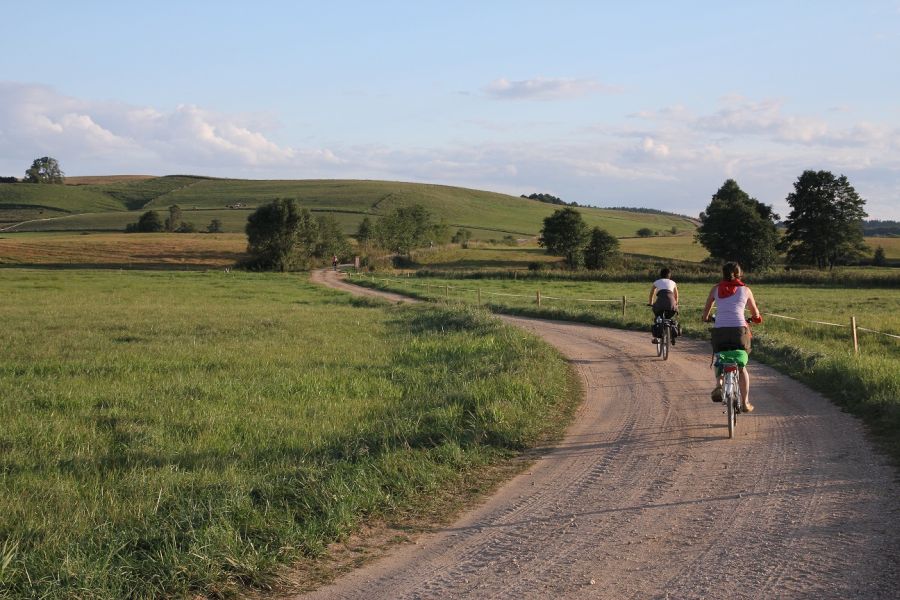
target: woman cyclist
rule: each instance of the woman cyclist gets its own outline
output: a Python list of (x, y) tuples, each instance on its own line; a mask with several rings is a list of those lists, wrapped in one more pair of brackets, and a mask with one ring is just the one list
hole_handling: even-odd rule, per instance
[[(739, 368), (739, 385), (745, 412), (750, 412), (755, 408), (749, 401), (750, 378), (747, 365), (751, 334), (745, 318), (745, 308), (749, 308), (752, 322), (761, 324), (762, 318), (751, 290), (740, 279), (742, 272), (740, 265), (736, 262), (728, 262), (723, 267), (723, 279), (711, 289), (702, 314), (702, 320), (709, 323), (712, 304), (716, 303), (717, 313), (711, 339), (714, 353), (729, 351), (736, 351), (733, 357), (737, 360)], [(713, 402), (722, 402), (721, 380), (711, 394)]]
[[(659, 278), (652, 285), (648, 302), (648, 305), (651, 306), (655, 317), (673, 318), (678, 311), (678, 289), (676, 284), (671, 278), (671, 270), (668, 268), (661, 269)], [(652, 342), (657, 344), (657, 337), (655, 333)], [(672, 342), (674, 345), (674, 336)]]

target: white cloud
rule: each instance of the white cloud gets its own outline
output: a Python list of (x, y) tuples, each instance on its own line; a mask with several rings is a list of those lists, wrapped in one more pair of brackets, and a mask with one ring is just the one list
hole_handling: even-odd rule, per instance
[(583, 96), (593, 93), (616, 93), (621, 91), (619, 87), (603, 84), (595, 80), (590, 79), (538, 78), (516, 81), (510, 81), (504, 78), (495, 80), (485, 87), (484, 91), (491, 97), (502, 100), (554, 100), (569, 99)]
[(139, 163), (138, 171), (187, 172), (208, 167), (240, 169), (257, 167), (296, 166), (321, 163), (333, 164), (341, 162), (330, 149), (312, 149), (303, 151), (279, 145), (268, 138), (264, 132), (253, 127), (264, 119), (237, 115), (221, 114), (192, 105), (181, 105), (170, 111), (162, 111), (155, 108), (77, 99), (63, 95), (46, 86), (0, 82), (0, 129), (5, 153), (16, 152), (18, 157), (0, 156), (2, 162), (30, 160), (32, 156), (48, 154), (58, 157), (64, 165), (79, 159), (87, 167), (101, 173)]

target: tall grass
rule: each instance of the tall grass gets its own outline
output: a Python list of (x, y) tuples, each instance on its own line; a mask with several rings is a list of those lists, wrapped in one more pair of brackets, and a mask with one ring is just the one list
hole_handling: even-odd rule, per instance
[(477, 308), (401, 307), (352, 299), (291, 276), (234, 273), (44, 272), (0, 271), (3, 290), (4, 359), (0, 365), (0, 407), (5, 421), (0, 433), (0, 598), (145, 598), (193, 594), (226, 595), (243, 585), (267, 585), (276, 566), (302, 556), (314, 556), (370, 518), (425, 509), (435, 496), (534, 442), (556, 423), (577, 396), (563, 361), (543, 344), (495, 322)]
[[(860, 353), (854, 355), (850, 327), (851, 316), (856, 316), (861, 327), (900, 336), (900, 296), (894, 290), (878, 288), (849, 288), (840, 286), (772, 284), (748, 280), (764, 313), (835, 323), (840, 326), (807, 323), (767, 316), (763, 325), (755, 327), (752, 358), (769, 364), (807, 383), (850, 411), (864, 418), (896, 461), (900, 464), (900, 340), (869, 332), (860, 331)], [(489, 309), (500, 312), (579, 321), (601, 325), (649, 331), (650, 312), (646, 305), (649, 295), (651, 277), (640, 283), (617, 281), (586, 282), (575, 279), (453, 279), (422, 276), (371, 282), (361, 279), (364, 284), (405, 293), (425, 299), (471, 304), (481, 300)], [(681, 283), (679, 287), (681, 300), (681, 322), (687, 335), (708, 339), (708, 326), (700, 322), (701, 311), (712, 284)], [(626, 299), (625, 316), (621, 313), (623, 295)], [(541, 293), (541, 307), (537, 306), (537, 290)]]

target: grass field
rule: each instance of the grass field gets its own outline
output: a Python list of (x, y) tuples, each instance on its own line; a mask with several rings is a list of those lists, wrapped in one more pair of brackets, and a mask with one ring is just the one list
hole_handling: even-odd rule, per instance
[[(900, 337), (900, 295), (895, 289), (834, 287), (805, 285), (757, 284), (750, 277), (749, 283), (765, 316), (765, 324), (754, 328), (754, 359), (766, 362), (817, 388), (843, 406), (865, 419), (900, 464), (900, 340), (876, 333), (859, 331), (860, 354), (854, 356), (850, 328), (851, 316), (855, 316), (860, 327)], [(373, 285), (429, 299), (474, 304), (480, 295), (482, 302), (500, 311), (583, 321), (612, 326), (649, 330), (650, 310), (646, 307), (651, 283), (514, 280), (485, 279), (481, 280), (411, 277), (378, 282)], [(711, 284), (679, 283), (683, 328), (687, 334), (706, 338), (708, 326), (700, 322), (700, 314)], [(780, 318), (775, 315), (832, 323), (838, 326), (801, 322)], [(626, 315), (622, 316), (622, 296), (626, 297)], [(538, 289), (541, 294), (542, 307), (536, 306)]]
[(425, 306), (406, 308), (357, 299), (306, 283), (304, 277), (231, 273), (0, 270), (3, 290), (4, 359), (0, 364), (0, 407), (5, 421), (0, 433), (0, 595), (11, 598), (143, 598), (227, 595), (243, 584), (265, 585), (277, 565), (315, 554), (365, 521), (447, 511), (446, 498), (480, 485), (485, 467), (503, 460), (565, 423), (577, 394), (564, 362), (545, 345), (474, 310)]
[[(184, 210), (207, 209), (227, 212), (226, 206), (237, 204), (253, 208), (278, 198), (295, 198), (303, 206), (315, 211), (332, 213), (344, 220), (347, 232), (354, 231), (365, 215), (380, 216), (402, 205), (421, 204), (452, 227), (470, 227), (476, 239), (501, 239), (505, 234), (528, 237), (539, 234), (543, 220), (559, 207), (498, 193), (446, 186), (398, 182), (338, 180), (237, 180), (182, 176), (169, 176), (156, 178), (88, 178), (85, 185), (0, 184), (0, 222), (11, 223), (24, 215), (35, 219), (40, 210), (58, 209), (73, 213), (90, 213), (56, 221), (31, 223), (21, 226), (28, 230), (97, 230), (124, 229), (124, 224), (136, 220), (137, 215), (115, 215), (120, 211), (164, 210), (175, 203)], [(617, 236), (632, 236), (638, 229), (647, 227), (664, 234), (674, 227), (680, 231), (693, 231), (694, 223), (681, 217), (590, 208), (579, 208), (590, 226), (601, 226)], [(232, 222), (232, 213), (227, 216), (226, 231), (241, 231), (247, 217), (245, 212), (240, 223)], [(199, 211), (196, 220), (186, 214), (185, 218), (204, 228), (210, 217)]]

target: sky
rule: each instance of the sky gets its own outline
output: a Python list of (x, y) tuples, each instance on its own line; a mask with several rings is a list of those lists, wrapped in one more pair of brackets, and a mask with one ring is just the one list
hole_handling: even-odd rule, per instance
[(697, 216), (726, 179), (735, 179), (744, 191), (787, 216), (786, 197), (804, 169), (843, 173), (864, 199), (870, 218), (900, 220), (900, 0), (736, 2), (662, 1), (341, 1), (47, 1), (40, 3), (4, 0), (0, 56), (0, 175), (21, 177), (36, 157), (54, 156), (67, 176), (129, 174), (187, 174), (256, 179), (352, 178), (438, 183), (516, 194), (547, 193), (584, 205), (646, 207)]

